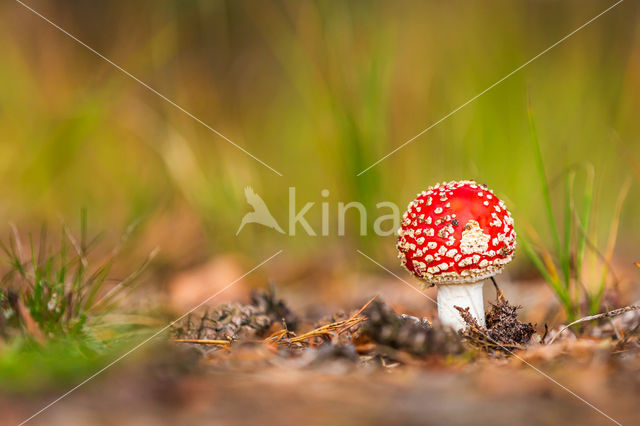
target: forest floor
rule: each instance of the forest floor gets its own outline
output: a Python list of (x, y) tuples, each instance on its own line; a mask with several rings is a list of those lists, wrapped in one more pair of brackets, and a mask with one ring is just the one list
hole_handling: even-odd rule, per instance
[[(549, 344), (559, 326), (546, 331), (544, 325), (553, 309), (553, 297), (544, 283), (503, 283), (505, 298), (528, 307), (519, 311), (518, 328), (532, 323), (536, 333), (497, 345), (487, 344), (469, 329), (462, 337), (439, 328), (431, 302), (385, 279), (372, 277), (339, 302), (340, 310), (321, 295), (312, 300), (293, 290), (272, 295), (269, 290), (259, 290), (248, 297), (250, 289), (244, 289), (243, 303), (222, 301), (197, 311), (173, 327), (170, 335), (163, 335), (65, 397), (30, 422), (51, 425), (96, 424), (456, 424), (637, 424), (637, 404), (640, 393), (640, 311), (627, 312), (614, 318), (588, 323), (578, 335), (569, 329)], [(2, 423), (17, 425), (73, 386), (28, 395), (5, 393), (0, 399)], [(496, 290), (486, 284), (486, 300), (496, 303)], [(424, 293), (434, 297), (433, 288)]]

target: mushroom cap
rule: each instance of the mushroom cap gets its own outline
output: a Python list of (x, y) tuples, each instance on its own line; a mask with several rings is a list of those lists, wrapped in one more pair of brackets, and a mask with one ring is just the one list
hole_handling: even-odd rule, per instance
[(512, 260), (516, 245), (516, 235), (513, 225), (513, 220), (503, 201), (499, 200), (489, 188), (472, 181), (453, 181), (446, 183), (438, 184), (421, 193), (409, 204), (398, 233), (399, 237), (397, 246), (402, 265), (417, 277), (431, 284), (459, 284), (479, 281), (500, 273), (505, 265)]

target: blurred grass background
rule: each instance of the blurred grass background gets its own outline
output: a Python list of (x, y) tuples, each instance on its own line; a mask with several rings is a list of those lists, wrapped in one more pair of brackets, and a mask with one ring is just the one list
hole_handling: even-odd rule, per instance
[(527, 124), (527, 102), (532, 104), (553, 197), (561, 198), (562, 179), (556, 179), (570, 164), (592, 162), (596, 177), (596, 207), (605, 225), (625, 178), (635, 177), (622, 214), (620, 245), (633, 249), (640, 235), (639, 199), (640, 153), (640, 40), (637, 3), (625, 2), (360, 177), (358, 173), (612, 4), (605, 1), (342, 2), (322, 1), (126, 1), (100, 2), (31, 0), (28, 4), (282, 173), (281, 178), (13, 1), (0, 5), (0, 130), (0, 223), (14, 222), (30, 228), (61, 218), (72, 224), (85, 206), (94, 227), (118, 234), (128, 222), (142, 218), (139, 234), (141, 251), (158, 244), (169, 267), (227, 251), (242, 252), (259, 260), (284, 247), (291, 257), (313, 257), (316, 252), (358, 245), (393, 262), (393, 237), (358, 237), (355, 215), (349, 217), (350, 236), (337, 238), (334, 221), (330, 237), (289, 237), (253, 224), (234, 236), (242, 216), (251, 209), (244, 201), (243, 187), (251, 184), (283, 227), (287, 228), (288, 186), (296, 186), (298, 208), (308, 201), (317, 202), (307, 219), (319, 234), (321, 189), (329, 189), (333, 221), (338, 201), (360, 201), (369, 206), (369, 226), (376, 217), (375, 203), (389, 199), (403, 207), (422, 189), (442, 180), (473, 179), (487, 184), (506, 200), (516, 219), (545, 230), (541, 195)]

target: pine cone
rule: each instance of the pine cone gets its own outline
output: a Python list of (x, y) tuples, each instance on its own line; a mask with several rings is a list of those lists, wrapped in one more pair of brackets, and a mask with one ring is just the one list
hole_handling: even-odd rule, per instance
[(421, 319), (407, 315), (399, 315), (388, 305), (383, 302), (376, 300), (364, 312), (368, 319), (362, 327), (362, 334), (377, 343), (408, 352), (418, 356), (435, 353), (446, 354), (458, 353), (462, 351), (461, 341), (457, 335), (438, 327), (433, 327), (426, 318)]
[(179, 338), (217, 340), (232, 340), (263, 337), (265, 332), (275, 323), (279, 323), (284, 318), (289, 329), (294, 329), (297, 323), (297, 317), (286, 305), (282, 300), (276, 299), (272, 288), (271, 292), (257, 291), (252, 294), (252, 304), (227, 303), (211, 308), (206, 309), (203, 314), (191, 314), (178, 326), (174, 327), (174, 335)]

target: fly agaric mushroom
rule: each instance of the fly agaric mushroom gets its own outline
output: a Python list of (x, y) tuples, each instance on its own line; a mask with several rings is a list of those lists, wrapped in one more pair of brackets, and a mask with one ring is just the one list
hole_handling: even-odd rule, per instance
[(500, 200), (484, 185), (480, 185), (472, 181), (454, 181), (436, 185), (421, 193), (408, 206), (408, 210), (404, 213), (397, 246), (403, 267), (427, 284), (438, 286), (437, 298), (439, 318), (442, 324), (458, 330), (464, 328), (465, 324), (460, 314), (454, 307), (469, 308), (470, 313), (481, 326), (485, 324), (483, 296), (483, 281), (501, 272), (504, 266), (512, 260), (516, 245), (516, 237), (511, 216), (504, 203)]

